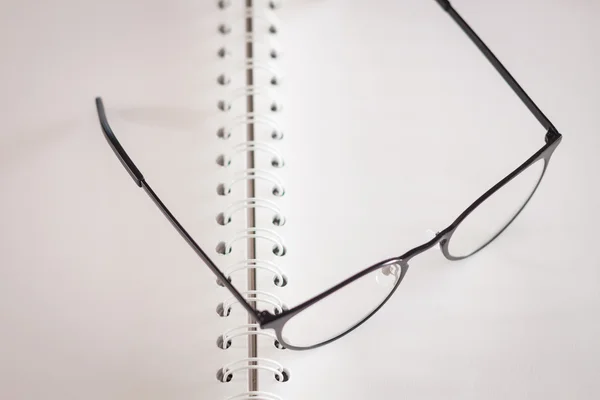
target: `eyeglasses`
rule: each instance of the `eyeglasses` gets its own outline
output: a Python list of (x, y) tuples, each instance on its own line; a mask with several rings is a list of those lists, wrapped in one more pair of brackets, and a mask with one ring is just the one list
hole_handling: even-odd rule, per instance
[[(273, 329), (279, 342), (288, 349), (303, 350), (319, 347), (341, 338), (365, 322), (385, 304), (400, 285), (409, 267), (409, 262), (416, 256), (438, 245), (446, 258), (453, 261), (467, 258), (483, 249), (501, 234), (518, 216), (535, 193), (546, 171), (552, 154), (561, 141), (562, 136), (485, 44), (446, 0), (436, 0), (473, 42), (546, 130), (545, 145), (512, 172), (473, 202), (451, 225), (439, 232), (429, 241), (408, 251), (401, 256), (382, 261), (365, 269), (299, 305), (276, 314), (255, 309), (232, 284), (165, 206), (146, 181), (141, 173), (120, 144), (109, 125), (101, 98), (96, 98), (96, 107), (103, 132), (110, 146), (136, 184), (144, 190), (180, 234), (223, 284), (263, 329)], [(347, 298), (362, 298), (360, 303), (347, 307)], [(333, 316), (326, 324), (322, 323), (323, 316)]]

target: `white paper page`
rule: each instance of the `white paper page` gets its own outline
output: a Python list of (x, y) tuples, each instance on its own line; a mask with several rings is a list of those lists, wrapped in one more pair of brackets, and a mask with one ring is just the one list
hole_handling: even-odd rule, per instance
[[(600, 10), (589, 2), (480, 2), (456, 0), (453, 5), (486, 42), (564, 135), (541, 185), (528, 207), (502, 236), (479, 254), (460, 262), (448, 262), (436, 247), (415, 258), (395, 295), (373, 318), (338, 342), (307, 352), (282, 351), (264, 345), (262, 356), (277, 359), (290, 373), (290, 380), (282, 385), (265, 373), (260, 387), (285, 399), (492, 398), (596, 398), (600, 391), (594, 372), (600, 367), (598, 346), (600, 290), (593, 238), (599, 192), (590, 182), (599, 165), (593, 151), (599, 144), (592, 115), (600, 100), (591, 87), (597, 86), (599, 32), (594, 21)], [(448, 226), (473, 201), (543, 146), (545, 131), (468, 38), (435, 1), (291, 1), (280, 9), (282, 45), (286, 54), (280, 61), (286, 78), (280, 92), (285, 106), (279, 118), (287, 134), (277, 147), (285, 158), (285, 167), (277, 171), (287, 191), (277, 202), (286, 218), (286, 225), (274, 229), (285, 241), (287, 252), (283, 257), (272, 256), (272, 243), (262, 242), (258, 256), (276, 262), (289, 277), (287, 287), (276, 288), (269, 273), (260, 273), (259, 286), (279, 296), (290, 308), (375, 263), (427, 242), (431, 234)], [(306, 334), (332, 322), (365, 299), (356, 293), (337, 313), (321, 315)], [(272, 188), (266, 183), (259, 193), (268, 198)], [(264, 215), (260, 226), (270, 227), (270, 215)], [(264, 166), (269, 156), (258, 156)]]
[[(247, 341), (235, 340), (227, 351), (217, 347), (217, 339), (224, 331), (247, 323), (247, 313), (236, 304), (227, 319), (216, 314), (217, 305), (232, 296), (216, 283), (215, 277), (165, 219), (145, 193), (128, 176), (103, 137), (94, 105), (94, 96), (103, 96), (111, 127), (152, 188), (221, 269), (247, 256), (245, 242), (238, 243), (228, 257), (216, 254), (216, 245), (246, 227), (245, 218), (238, 218), (226, 227), (217, 225), (216, 215), (232, 202), (246, 197), (243, 190), (234, 191), (228, 199), (217, 195), (217, 184), (230, 178), (231, 172), (216, 164), (217, 156), (231, 147), (215, 134), (227, 118), (216, 105), (230, 88), (220, 88), (216, 78), (231, 65), (243, 65), (245, 53), (243, 4), (235, 3), (225, 12), (214, 2), (166, 1), (64, 1), (42, 2), (15, 1), (3, 5), (0, 40), (4, 54), (0, 67), (2, 123), (0, 168), (2, 233), (0, 266), (0, 397), (8, 399), (135, 399), (224, 399), (248, 390), (247, 371), (236, 373), (230, 383), (220, 383), (216, 372), (226, 364), (247, 357)], [(235, 26), (227, 38), (218, 32), (220, 22)], [(224, 45), (231, 52), (224, 61), (216, 53)], [(234, 159), (230, 168), (244, 168), (245, 159)], [(244, 86), (244, 73), (232, 80), (232, 85)], [(246, 287), (245, 277), (237, 278), (236, 285)], [(245, 112), (244, 103), (230, 111)]]

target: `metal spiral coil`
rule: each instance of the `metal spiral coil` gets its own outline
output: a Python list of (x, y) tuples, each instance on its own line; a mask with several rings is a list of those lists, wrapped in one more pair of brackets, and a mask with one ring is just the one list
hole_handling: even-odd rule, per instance
[(237, 201), (231, 204), (222, 212), (217, 215), (217, 222), (221, 225), (226, 225), (231, 223), (234, 214), (245, 209), (252, 208), (264, 208), (272, 211), (273, 215), (272, 224), (275, 226), (281, 226), (285, 224), (285, 218), (282, 214), (278, 206), (275, 202), (269, 200), (258, 198), (246, 198), (246, 199)]
[(222, 382), (230, 382), (235, 374), (245, 370), (253, 369), (258, 370), (264, 370), (272, 373), (277, 381), (282, 382), (289, 380), (289, 372), (279, 363), (273, 360), (259, 357), (250, 357), (243, 359), (234, 361), (224, 366), (217, 371), (217, 378)]
[[(248, 269), (263, 270), (268, 271), (273, 274), (273, 282), (275, 286), (280, 287), (286, 286), (288, 281), (287, 276), (282, 271), (276, 263), (267, 260), (251, 259), (247, 259), (240, 262), (230, 265), (224, 272), (225, 275), (230, 282), (233, 282), (232, 274), (250, 270)], [(223, 286), (223, 284), (217, 279), (217, 285)]]
[[(281, 314), (287, 308), (277, 296), (269, 292), (257, 290), (248, 290), (239, 292), (245, 300), (269, 305), (273, 314)], [(232, 310), (232, 306), (239, 301), (234, 297), (232, 296), (223, 302), (218, 304), (217, 309), (217, 313), (222, 317), (228, 317)]]
[[(232, 147), (231, 150), (236, 154), (259, 150), (271, 153), (272, 157), (271, 165), (274, 167), (279, 168), (284, 165), (283, 155), (273, 146), (268, 143), (258, 141), (247, 141), (239, 143)], [(233, 154), (220, 154), (217, 159), (217, 163), (221, 166), (229, 166), (233, 157)]]
[[(280, 26), (276, 13), (281, 5), (279, 0), (254, 0), (254, 7), (244, 9), (244, 17), (252, 19), (253, 32), (244, 32), (242, 41), (252, 44), (252, 58), (246, 56), (244, 62), (232, 62), (233, 50), (224, 45), (216, 52), (224, 67), (215, 80), (223, 92), (216, 105), (225, 121), (217, 130), (217, 136), (228, 144), (228, 149), (217, 156), (216, 162), (226, 173), (224, 181), (217, 184), (217, 193), (225, 202), (231, 192), (241, 190), (248, 181), (262, 180), (271, 185), (274, 199), (251, 197), (226, 204), (216, 216), (216, 223), (223, 226), (230, 223), (248, 209), (262, 209), (271, 214), (271, 223), (267, 226), (241, 229), (217, 243), (216, 251), (226, 259), (234, 246), (251, 239), (272, 244), (272, 251), (276, 258), (285, 255), (286, 249), (283, 239), (275, 230), (286, 223), (285, 215), (275, 200), (285, 194), (285, 187), (276, 170), (285, 166), (284, 157), (275, 146), (278, 141), (283, 139), (283, 131), (277, 119), (284, 106), (277, 95), (278, 89), (283, 82), (283, 77), (276, 63), (283, 55), (277, 40)], [(258, 357), (249, 357), (244, 359), (236, 360), (218, 369), (217, 380), (225, 383), (232, 380), (234, 375), (254, 370), (269, 372), (278, 382), (286, 382), (290, 376), (290, 372), (275, 360)], [(241, 278), (250, 270), (259, 270), (272, 274), (273, 287), (284, 287), (288, 282), (288, 278), (276, 261), (254, 258), (249, 258), (224, 267), (224, 274), (231, 283)], [(254, 336), (260, 341), (265, 340), (278, 349), (284, 349), (273, 333), (261, 330), (258, 324), (250, 323), (225, 329), (215, 342), (225, 352), (238, 341), (245, 342), (245, 338)], [(243, 298), (277, 314), (287, 309), (280, 298), (267, 290), (248, 289), (240, 291)], [(234, 170), (234, 159), (259, 152), (268, 156), (270, 165)], [(228, 398), (228, 400), (282, 400), (278, 395), (262, 391), (250, 390)], [(236, 298), (224, 293), (225, 299), (217, 305), (216, 313), (226, 319), (234, 308), (240, 307)], [(250, 96), (261, 99), (261, 104), (266, 104), (265, 110), (239, 112), (240, 104)], [(216, 29), (223, 36), (239, 34), (238, 25), (221, 22)], [(249, 70), (257, 73), (261, 84), (240, 83)], [(233, 0), (220, 0), (217, 4), (221, 10), (226, 11), (233, 5)], [(248, 140), (245, 133), (249, 125), (254, 125), (256, 134), (253, 140)], [(217, 285), (223, 286), (223, 282), (216, 280)]]
[(229, 398), (226, 400), (282, 400), (282, 398), (273, 394), (267, 392), (259, 391), (246, 391), (248, 392), (241, 393), (235, 396)]
[(217, 338), (217, 346), (223, 349), (228, 349), (232, 344), (234, 339), (239, 337), (243, 337), (252, 335), (265, 337), (271, 340), (275, 347), (283, 350), (283, 347), (276, 337), (275, 334), (269, 331), (261, 331), (258, 324), (248, 324), (244, 325), (238, 326), (221, 333), (223, 334)]

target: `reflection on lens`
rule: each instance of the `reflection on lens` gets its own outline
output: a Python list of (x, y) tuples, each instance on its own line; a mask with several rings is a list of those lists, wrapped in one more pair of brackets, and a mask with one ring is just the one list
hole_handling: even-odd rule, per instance
[(544, 159), (536, 162), (505, 185), (487, 199), (462, 221), (449, 240), (448, 247), (449, 253), (454, 257), (464, 257), (472, 254), (486, 245), (490, 242), (507, 227), (523, 208), (533, 194), (542, 177), (544, 169)]
[(283, 326), (282, 337), (287, 345), (301, 348), (314, 346), (336, 337), (348, 331), (360, 323), (379, 307), (389, 296), (402, 278), (403, 271), (398, 261), (384, 265), (363, 276), (309, 307), (293, 317)]

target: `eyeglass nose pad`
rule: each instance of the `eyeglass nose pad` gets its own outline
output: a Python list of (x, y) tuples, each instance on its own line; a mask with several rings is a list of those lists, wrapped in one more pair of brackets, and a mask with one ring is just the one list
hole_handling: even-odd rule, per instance
[(385, 266), (380, 270), (383, 276), (388, 276), (392, 275), (397, 278), (399, 275), (400, 277), (401, 268), (399, 264), (391, 264)]
[(375, 277), (376, 281), (379, 285), (387, 288), (391, 288), (396, 285), (401, 276), (402, 268), (398, 262), (393, 264), (387, 265), (380, 269), (379, 270)]
[[(426, 232), (427, 237), (427, 241), (429, 241), (437, 237), (439, 233), (431, 229), (426, 229), (425, 234)], [(443, 240), (442, 242), (441, 240), (439, 249), (443, 252), (442, 245), (443, 247)]]

